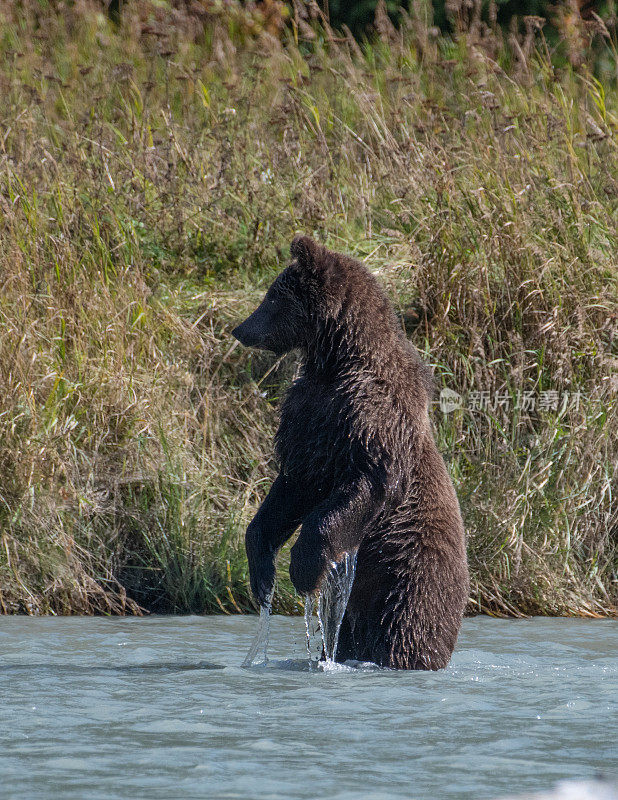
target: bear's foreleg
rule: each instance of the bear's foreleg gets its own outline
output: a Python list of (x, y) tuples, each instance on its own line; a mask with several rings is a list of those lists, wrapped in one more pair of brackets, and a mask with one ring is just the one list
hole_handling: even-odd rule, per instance
[(318, 590), (330, 563), (341, 559), (346, 552), (354, 552), (358, 549), (363, 535), (364, 527), (363, 522), (368, 509), (373, 505), (369, 483), (364, 480), (360, 480), (334, 492), (304, 519), (298, 539), (291, 550), (290, 575), (293, 585), (300, 594), (311, 594)]
[(273, 589), (275, 577), (275, 560), (278, 551), (300, 524), (304, 516), (308, 513), (307, 502), (302, 492), (295, 491), (293, 484), (280, 474), (272, 484), (270, 491), (247, 528), (245, 542), (250, 574), (250, 582), (253, 595), (260, 605), (266, 605)]

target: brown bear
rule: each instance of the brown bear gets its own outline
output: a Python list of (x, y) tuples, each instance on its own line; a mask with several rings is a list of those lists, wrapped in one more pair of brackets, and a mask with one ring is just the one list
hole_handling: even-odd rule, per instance
[(266, 604), (274, 586), (276, 554), (300, 525), (300, 533), (291, 551), (290, 575), (297, 592), (305, 594), (317, 592), (331, 562), (357, 551), (356, 575), (340, 633), (335, 660), (369, 661), (390, 668), (436, 670), (446, 666), (454, 649), (468, 595), (469, 584), (464, 528), (454, 487), (434, 441), (428, 411), (432, 390), (432, 375), (406, 337), (387, 298), (366, 266), (351, 258), (331, 251), (303, 235), (293, 240), (290, 265), (274, 280), (260, 306), (232, 332), (242, 344), (281, 353), (300, 350), (303, 368), (284, 399), (275, 444), (281, 471), (245, 533), (252, 591), (260, 604)]

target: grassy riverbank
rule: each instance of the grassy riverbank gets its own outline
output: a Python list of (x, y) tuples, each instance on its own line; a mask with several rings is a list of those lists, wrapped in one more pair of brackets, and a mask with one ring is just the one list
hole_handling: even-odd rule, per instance
[[(2, 612), (55, 613), (246, 610), (251, 607), (243, 545), (244, 527), (269, 487), (277, 401), (294, 371), (293, 358), (279, 362), (235, 346), (227, 331), (250, 310), (282, 264), (294, 232), (307, 232), (368, 262), (385, 282), (415, 344), (435, 369), (437, 384), (460, 393), (464, 407), (446, 413), (434, 406), (437, 435), (458, 489), (467, 526), (473, 579), (470, 609), (497, 613), (602, 614), (618, 604), (617, 420), (618, 358), (618, 110), (615, 69), (599, 81), (584, 71), (554, 70), (542, 43), (510, 56), (501, 41), (440, 40), (418, 19), (401, 35), (362, 50), (346, 41), (239, 41), (221, 35), (213, 42), (142, 29), (128, 15), (121, 30), (86, 10), (63, 17), (5, 19), (0, 34), (0, 605)], [(299, 607), (282, 565), (278, 609)]]

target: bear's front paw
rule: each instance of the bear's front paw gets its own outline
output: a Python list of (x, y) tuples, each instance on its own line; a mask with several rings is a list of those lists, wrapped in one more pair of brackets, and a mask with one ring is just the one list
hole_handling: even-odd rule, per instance
[(297, 592), (302, 595), (312, 594), (318, 591), (331, 560), (328, 555), (316, 547), (310, 548), (303, 545), (300, 538), (291, 549), (290, 571), (290, 578)]
[(261, 606), (269, 606), (272, 599), (275, 579), (275, 562), (273, 557), (268, 555), (264, 555), (256, 559), (253, 559), (250, 563), (250, 581), (252, 592), (257, 603)]
[(245, 539), (250, 578), (251, 589), (255, 599), (260, 606), (269, 606), (272, 598), (275, 580), (275, 563), (276, 553), (273, 549), (265, 540), (261, 528), (254, 519), (248, 526)]

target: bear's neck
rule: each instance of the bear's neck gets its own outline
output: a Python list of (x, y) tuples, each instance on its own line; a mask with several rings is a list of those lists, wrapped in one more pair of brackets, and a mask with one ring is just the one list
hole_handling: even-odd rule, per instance
[(399, 360), (404, 344), (401, 334), (390, 325), (390, 321), (364, 317), (363, 321), (347, 318), (327, 321), (306, 348), (304, 363), (306, 375), (322, 379), (331, 379), (340, 377), (353, 372), (358, 375), (359, 370), (380, 374), (390, 371), (393, 362)]

